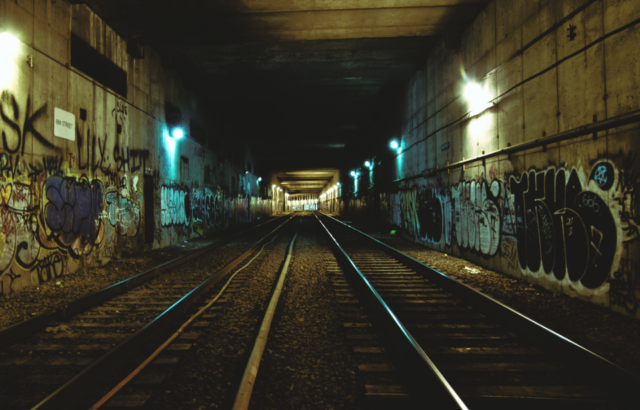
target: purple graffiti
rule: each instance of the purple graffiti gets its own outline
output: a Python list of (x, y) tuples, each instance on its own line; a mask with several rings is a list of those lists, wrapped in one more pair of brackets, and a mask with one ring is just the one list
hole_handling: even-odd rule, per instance
[(89, 181), (85, 178), (79, 179), (66, 177), (54, 176), (48, 178), (44, 188), (47, 200), (44, 215), (46, 223), (59, 244), (66, 247), (76, 255), (82, 254), (101, 241), (99, 237), (102, 228), (101, 214), (103, 213), (105, 192), (102, 182), (98, 180)]

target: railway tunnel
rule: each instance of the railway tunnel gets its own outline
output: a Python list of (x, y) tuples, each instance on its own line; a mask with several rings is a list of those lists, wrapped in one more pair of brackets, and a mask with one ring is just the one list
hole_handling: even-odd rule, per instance
[[(424, 403), (420, 388), (401, 376), (424, 371), (402, 364), (406, 358), (390, 357), (388, 369), (401, 370), (399, 379), (387, 378), (377, 352), (418, 349), (412, 360), (445, 378), (414, 377), (422, 383), (434, 383), (439, 408), (538, 406), (542, 403), (623, 409), (640, 371), (639, 185), (640, 81), (638, 54), (640, 3), (634, 0), (287, 0), (259, 1), (131, 0), (0, 0), (0, 302), (0, 382), (25, 379), (35, 390), (0, 389), (1, 408), (53, 408), (78, 394), (69, 378), (78, 372), (30, 369), (57, 360), (107, 373), (99, 359), (118, 334), (132, 334), (130, 353), (147, 346), (133, 338), (153, 316), (117, 317), (156, 291), (161, 299), (142, 309), (150, 315), (179, 289), (205, 282), (184, 303), (215, 288), (254, 251), (256, 262), (277, 270), (281, 263), (267, 260), (286, 255), (285, 239), (296, 222), (299, 228), (289, 274), (274, 322), (276, 335), (309, 322), (325, 324), (305, 329), (326, 343), (294, 341), (280, 351), (267, 343), (268, 378), (288, 385), (256, 384), (255, 408), (368, 408)], [(581, 352), (550, 339), (544, 349), (576, 358), (564, 367), (589, 366), (612, 384), (597, 395), (581, 381), (548, 375), (552, 368), (530, 364), (516, 371), (499, 358), (524, 355), (524, 346), (478, 342), (432, 345), (435, 336), (416, 336), (410, 347), (390, 341), (353, 347), (343, 340), (371, 340), (363, 331), (370, 326), (388, 335), (386, 314), (412, 323), (401, 332), (421, 335), (435, 318), (402, 317), (407, 311), (457, 316), (466, 302), (479, 309), (474, 321), (496, 314), (501, 327), (514, 320), (521, 339), (539, 338), (543, 327), (574, 341)], [(209, 396), (173, 375), (141, 377), (159, 390), (177, 393), (181, 401), (135, 392), (120, 400), (109, 396), (106, 406), (161, 408), (230, 408), (240, 376), (232, 369), (225, 388), (197, 372)], [(220, 320), (227, 307), (206, 315), (212, 326), (257, 328), (272, 285), (246, 279), (245, 314)], [(296, 364), (280, 360), (299, 345), (300, 361), (324, 361), (317, 353), (331, 351), (349, 373), (316, 373), (307, 362), (296, 375)], [(465, 348), (494, 362), (467, 364), (465, 372), (441, 357)], [(179, 267), (188, 271), (167, 289), (148, 278)], [(97, 306), (133, 286), (147, 287), (115, 305)], [(283, 232), (261, 243), (267, 256), (252, 243), (266, 227)], [(459, 339), (476, 340), (462, 318), (445, 328), (460, 330)], [(243, 347), (220, 355), (249, 359), (249, 342), (235, 341)], [(94, 329), (96, 343), (64, 344)], [(181, 345), (191, 355), (208, 345), (195, 340)], [(462, 372), (499, 374), (491, 384)], [(396, 308), (397, 285), (413, 300)], [(400, 278), (381, 283), (374, 268)], [(301, 386), (314, 377), (326, 381), (310, 390)], [(344, 344), (364, 360), (330, 347)], [(383, 307), (365, 294), (375, 287)], [(369, 307), (351, 307), (352, 295)], [(208, 267), (212, 280), (193, 272)], [(462, 302), (439, 300), (451, 292)], [(215, 353), (200, 362), (219, 364)], [(107, 321), (94, 324), (93, 309)], [(517, 371), (538, 372), (543, 376), (531, 378)], [(363, 291), (356, 283), (371, 274)], [(73, 325), (66, 309), (80, 316)], [(348, 309), (343, 319), (335, 305)], [(408, 276), (425, 276), (425, 284)]]

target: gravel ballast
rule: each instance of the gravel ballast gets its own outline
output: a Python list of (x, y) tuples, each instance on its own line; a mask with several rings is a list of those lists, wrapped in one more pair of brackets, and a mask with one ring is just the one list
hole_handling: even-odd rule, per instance
[(541, 324), (592, 351), (635, 373), (640, 375), (640, 322), (613, 312), (606, 308), (575, 298), (552, 292), (540, 286), (481, 267), (463, 259), (432, 250), (401, 237), (377, 233), (369, 233), (375, 238), (499, 301)]

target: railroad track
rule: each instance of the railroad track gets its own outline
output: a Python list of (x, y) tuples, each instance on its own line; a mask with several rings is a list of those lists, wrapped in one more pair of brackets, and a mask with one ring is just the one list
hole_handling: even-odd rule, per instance
[[(317, 219), (323, 223), (341, 268), (360, 299), (368, 301), (368, 315), (349, 326), (356, 328), (375, 328), (392, 361), (405, 377), (403, 381), (415, 403), (434, 402), (442, 409), (493, 408), (636, 409), (634, 393), (640, 386), (640, 378), (525, 317), (494, 300), (351, 227), (327, 216)], [(383, 349), (370, 349), (372, 354), (382, 354)], [(346, 290), (343, 297), (355, 296)]]
[[(139, 356), (155, 346), (160, 335), (170, 332), (183, 312), (212, 291), (218, 283), (250, 256), (292, 218), (286, 216), (264, 223), (214, 244), (80, 299), (63, 308), (12, 326), (0, 332), (0, 401), (3, 409), (87, 409), (98, 397), (94, 397), (101, 384), (111, 382), (137, 365)], [(197, 329), (208, 325), (208, 320), (216, 316), (213, 311), (191, 325), (189, 332), (182, 333), (179, 342), (170, 347), (169, 351), (178, 352), (188, 348), (190, 338), (197, 337)], [(173, 359), (159, 358), (154, 366), (170, 363)]]

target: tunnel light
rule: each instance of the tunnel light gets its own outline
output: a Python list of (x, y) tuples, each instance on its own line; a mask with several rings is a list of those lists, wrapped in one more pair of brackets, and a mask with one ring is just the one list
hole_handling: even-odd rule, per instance
[(350, 175), (353, 177), (356, 177), (356, 172), (355, 171), (351, 171)]
[(396, 140), (392, 140), (390, 143), (391, 150), (392, 149), (398, 149), (399, 145), (398, 141)]
[(339, 182), (337, 182), (337, 186), (340, 186), (342, 184)]
[(257, 181), (260, 182), (262, 181), (262, 179), (260, 176)]
[(20, 40), (8, 32), (3, 32), (5, 33), (0, 34), (0, 55), (5, 56), (13, 56), (19, 53), (20, 49)]
[(245, 174), (248, 174), (250, 172), (247, 170), (245, 170)]
[(489, 95), (485, 92), (480, 84), (473, 82), (468, 82), (465, 87), (464, 92), (464, 96), (469, 104), (470, 116), (474, 116), (482, 112), (493, 105), (490, 101), (491, 99)]
[(178, 140), (184, 137), (184, 131), (183, 129), (179, 127), (176, 127), (172, 129), (171, 135), (174, 139)]
[(371, 165), (370, 161), (365, 161), (365, 165), (366, 167), (370, 167)]
[(397, 151), (398, 154), (401, 154), (403, 150), (402, 149), (400, 146)]

